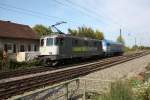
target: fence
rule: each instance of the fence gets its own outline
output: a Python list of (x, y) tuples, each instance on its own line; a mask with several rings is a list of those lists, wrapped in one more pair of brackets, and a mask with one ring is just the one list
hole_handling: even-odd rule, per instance
[(111, 80), (101, 80), (91, 79), (81, 78), (77, 78), (75, 79), (63, 82), (59, 84), (57, 84), (50, 86), (44, 87), (40, 89), (38, 89), (34, 91), (28, 92), (21, 95), (15, 96), (9, 99), (10, 100), (14, 99), (13, 100), (17, 99), (22, 100), (70, 100), (75, 99), (75, 100), (79, 98), (83, 100), (86, 100), (86, 93), (94, 93), (92, 92), (96, 93), (101, 94), (105, 92), (108, 92), (110, 88), (110, 83), (114, 82)]
[(39, 55), (41, 54), (38, 52), (30, 51), (32, 52), (18, 52), (16, 58), (18, 62), (19, 60), (19, 62), (32, 60)]

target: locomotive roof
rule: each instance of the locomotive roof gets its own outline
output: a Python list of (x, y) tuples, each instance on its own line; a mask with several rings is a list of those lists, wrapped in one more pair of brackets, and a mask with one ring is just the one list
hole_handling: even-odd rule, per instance
[[(88, 40), (97, 40), (98, 42), (98, 39), (95, 39), (84, 37), (73, 36), (69, 34), (57, 34), (56, 33), (49, 35), (40, 37), (42, 38), (49, 37), (57, 37), (58, 36), (69, 37), (81, 39)], [(99, 39), (99, 41), (100, 41), (100, 40)]]
[(111, 40), (107, 40), (105, 39), (101, 41), (108, 43), (113, 44), (123, 45), (123, 44), (119, 42), (115, 42)]

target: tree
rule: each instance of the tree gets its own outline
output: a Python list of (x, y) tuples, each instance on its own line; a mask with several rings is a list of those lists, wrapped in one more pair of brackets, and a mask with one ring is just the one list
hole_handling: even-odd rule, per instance
[(103, 40), (104, 39), (104, 35), (102, 31), (101, 33), (99, 30), (96, 30), (95, 33), (96, 39)]
[(49, 28), (43, 25), (39, 24), (38, 24), (34, 26), (33, 29), (33, 30), (39, 34), (39, 36), (48, 35), (52, 33), (52, 30)]
[(70, 33), (72, 34), (70, 35), (77, 36), (78, 33), (77, 30), (74, 30), (69, 28), (68, 31)]
[(104, 37), (103, 33), (98, 30), (96, 30), (96, 31), (89, 27), (81, 26), (83, 27), (78, 27), (78, 29), (68, 29), (68, 32), (72, 35), (74, 36), (85, 37), (96, 39), (100, 39), (100, 40), (104, 39)]
[(123, 44), (125, 44), (124, 40), (121, 34), (120, 34), (117, 39), (117, 42), (119, 42)]

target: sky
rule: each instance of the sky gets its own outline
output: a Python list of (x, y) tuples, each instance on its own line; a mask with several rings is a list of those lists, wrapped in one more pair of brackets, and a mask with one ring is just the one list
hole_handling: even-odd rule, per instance
[(121, 28), (122, 30), (122, 35), (125, 40), (125, 44), (130, 47), (134, 45), (135, 44), (139, 45), (150, 46), (150, 0), (0, 0), (0, 20), (11, 21), (17, 23), (28, 25), (32, 27), (37, 24), (42, 24), (46, 26), (51, 26), (51, 25), (61, 21), (65, 21), (68, 23), (58, 26), (61, 30), (67, 33), (67, 29), (70, 28), (75, 29), (80, 26), (86, 26), (94, 28), (95, 30), (97, 29), (103, 32), (106, 39), (112, 40), (116, 41), (116, 39), (119, 35), (119, 32)]

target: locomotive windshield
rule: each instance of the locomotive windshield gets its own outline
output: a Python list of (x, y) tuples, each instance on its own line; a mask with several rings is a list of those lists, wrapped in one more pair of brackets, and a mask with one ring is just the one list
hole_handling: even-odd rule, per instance
[(47, 38), (46, 45), (46, 46), (50, 46), (53, 45), (53, 38)]

